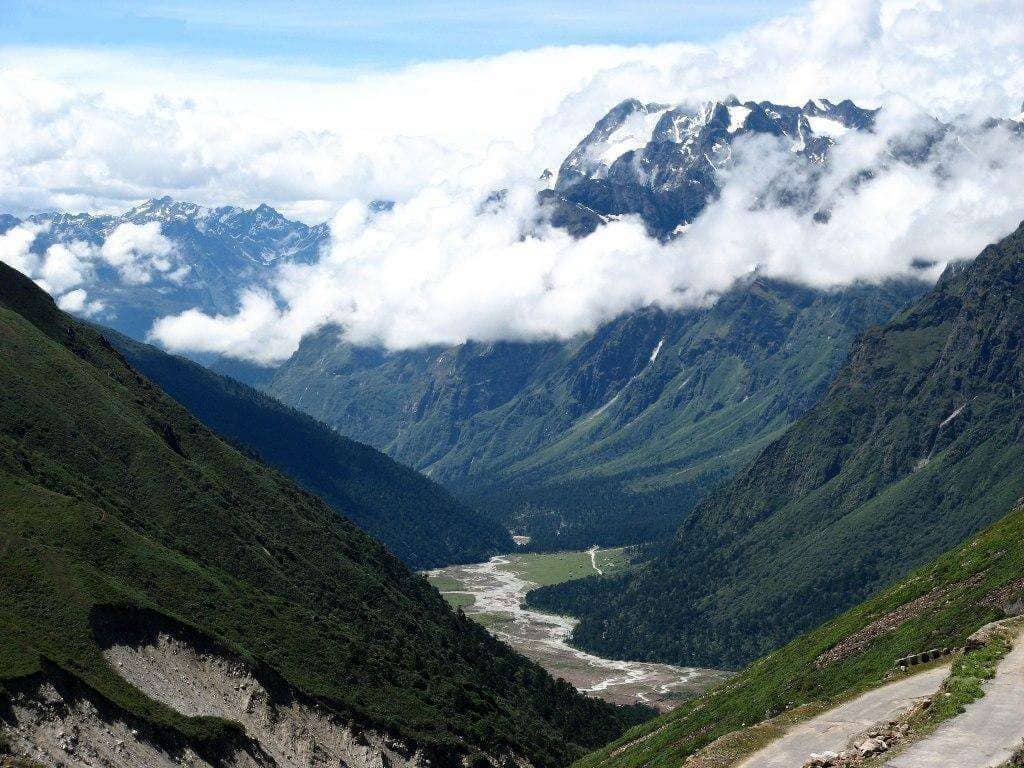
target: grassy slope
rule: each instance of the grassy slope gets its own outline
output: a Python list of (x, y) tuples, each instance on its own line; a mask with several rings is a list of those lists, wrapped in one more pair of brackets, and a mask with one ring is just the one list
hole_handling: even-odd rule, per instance
[(468, 744), (493, 752), (507, 746), (541, 765), (560, 765), (615, 734), (630, 714), (584, 698), (446, 607), (436, 591), (363, 533), (287, 479), (227, 445), (123, 361), (96, 332), (58, 312), (50, 299), (22, 275), (0, 266), (0, 683), (59, 667), (123, 709), (195, 739), (220, 739), (232, 730), (217, 721), (183, 719), (143, 696), (107, 667), (92, 634), (92, 623), (105, 606), (149, 609), (192, 626), (255, 663), (271, 668), (299, 689), (368, 725), (378, 725), (445, 755)]
[[(757, 723), (795, 706), (841, 697), (879, 684), (898, 658), (935, 647), (958, 646), (979, 627), (1004, 615), (1001, 606), (1017, 603), (1024, 595), (1024, 510), (1019, 507), (991, 527), (862, 604), (750, 665), (732, 680), (671, 713), (637, 727), (617, 741), (577, 763), (577, 768), (676, 768), (690, 754), (723, 735)], [(861, 631), (866, 643), (859, 651), (819, 668), (814, 665), (819, 656)], [(865, 628), (889, 623), (883, 617), (899, 616), (892, 629), (869, 638)]]
[(104, 329), (105, 336), (136, 370), (140, 371), (212, 429), (256, 454), (259, 458), (295, 480), (379, 540), (413, 569), (427, 569), (449, 564), (481, 561), (514, 548), (506, 529), (459, 502), (440, 486), (374, 449), (348, 439), (310, 418), (247, 386), (207, 370), (185, 358), (176, 357)]
[(584, 617), (573, 636), (577, 643), (597, 653), (711, 666), (740, 666), (854, 604), (982, 528), (1024, 494), (1024, 479), (1018, 470), (1024, 457), (1024, 412), (1020, 385), (1024, 363), (1019, 329), (1024, 321), (1024, 229), (985, 250), (972, 264), (952, 269), (937, 286), (883, 327), (865, 333), (824, 399), (684, 522), (671, 549), (635, 578), (613, 584), (579, 584), (532, 595), (534, 605)]

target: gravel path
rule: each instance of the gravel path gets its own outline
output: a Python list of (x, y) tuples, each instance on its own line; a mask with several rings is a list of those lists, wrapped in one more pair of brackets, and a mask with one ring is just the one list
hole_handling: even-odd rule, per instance
[[(736, 768), (792, 768), (803, 765), (811, 754), (842, 751), (851, 739), (880, 722), (894, 719), (920, 699), (936, 692), (950, 670), (947, 664), (877, 688), (822, 714), (796, 726), (779, 739), (740, 763)], [(947, 765), (937, 762), (931, 766)]]
[(994, 678), (984, 684), (985, 696), (968, 706), (963, 714), (945, 722), (929, 737), (907, 749), (904, 753), (885, 764), (889, 768), (937, 768), (941, 766), (955, 766), (959, 768), (990, 768), (1006, 762), (1024, 738), (1024, 636), (1023, 632), (1016, 640), (1014, 648), (1001, 660)]

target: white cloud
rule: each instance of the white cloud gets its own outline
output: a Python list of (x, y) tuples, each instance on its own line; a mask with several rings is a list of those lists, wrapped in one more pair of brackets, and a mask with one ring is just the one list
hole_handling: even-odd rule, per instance
[(31, 250), (37, 236), (47, 231), (47, 227), (23, 221), (0, 236), (0, 260), (31, 278), (54, 296), (76, 287), (88, 279), (91, 273), (91, 263), (95, 255), (95, 249), (86, 242), (80, 241), (53, 244), (40, 254)]
[(84, 286), (97, 284), (96, 263), (106, 263), (115, 269), (121, 282), (128, 285), (148, 284), (157, 273), (178, 284), (190, 273), (188, 265), (177, 265), (174, 244), (161, 233), (161, 226), (157, 221), (139, 225), (125, 222), (114, 229), (99, 247), (82, 240), (52, 243), (41, 253), (33, 251), (32, 247), (39, 235), (48, 232), (50, 227), (23, 221), (0, 236), (0, 260), (34, 279), (37, 284), (57, 299), (58, 305), (64, 310), (92, 317), (106, 308), (102, 301), (89, 301)]
[(40, 286), (52, 295), (56, 295), (79, 285), (88, 279), (92, 270), (92, 262), (95, 257), (95, 248), (85, 241), (74, 241), (69, 243), (56, 243), (47, 248), (35, 277)]
[[(445, 187), (431, 188), (389, 214), (368, 219), (363, 205), (350, 202), (332, 221), (333, 245), (315, 265), (291, 265), (279, 271), (274, 287), (278, 300), (266, 293), (248, 294), (236, 316), (211, 318), (194, 311), (160, 320), (153, 330), (154, 338), (172, 349), (220, 352), (271, 364), (289, 356), (304, 335), (328, 324), (341, 324), (352, 341), (398, 348), (476, 340), (570, 337), (626, 311), (652, 304), (673, 308), (710, 303), (738, 279), (755, 272), (824, 288), (914, 275), (935, 278), (948, 261), (972, 255), (1024, 219), (1024, 202), (1013, 192), (1024, 180), (1024, 159), (1020, 141), (1001, 129), (974, 139), (969, 153), (960, 149), (961, 138), (953, 136), (937, 150), (933, 162), (917, 167), (896, 163), (853, 190), (848, 183), (851, 174), (885, 156), (887, 132), (884, 122), (878, 135), (845, 137), (835, 149), (835, 164), (817, 181), (819, 193), (811, 210), (756, 204), (770, 179), (792, 177), (790, 182), (808, 186), (807, 166), (795, 158), (788, 145), (761, 138), (736, 145), (737, 162), (721, 199), (692, 224), (685, 236), (665, 246), (647, 237), (640, 221), (628, 218), (613, 222), (579, 242), (558, 229), (533, 232), (523, 227), (537, 215), (532, 185), (513, 187), (504, 208), (480, 215), (480, 198), (468, 191)], [(826, 224), (814, 221), (812, 211), (827, 201), (832, 216)], [(922, 272), (919, 259), (934, 263)]]
[(35, 274), (39, 266), (39, 257), (29, 250), (42, 228), (28, 223), (21, 223), (0, 235), (0, 261), (27, 275)]
[(154, 273), (170, 273), (174, 265), (174, 244), (161, 233), (161, 226), (159, 222), (150, 222), (141, 225), (127, 222), (121, 224), (107, 236), (100, 250), (100, 255), (102, 259), (117, 270), (122, 281), (128, 284), (144, 284), (151, 281)]
[[(903, 130), (923, 111), (941, 117), (1017, 114), (1024, 92), (1024, 6), (1016, 0), (814, 0), (806, 10), (708, 45), (543, 49), (474, 61), (425, 64), (388, 72), (283, 71), (246, 76), (210, 61), (197, 66), (55, 51), (0, 53), (0, 199), (10, 206), (108, 207), (162, 193), (211, 203), (269, 203), (312, 219), (336, 210), (333, 246), (315, 266), (283, 268), (273, 286), (246, 293), (237, 316), (210, 318), (193, 311), (158, 323), (153, 335), (172, 348), (218, 351), (271, 362), (289, 354), (303, 334), (330, 321), (343, 323), (352, 337), (397, 346), (478, 338), (567, 335), (640, 304), (702, 302), (753, 269), (822, 286), (906, 273), (914, 256), (937, 260), (969, 256), (1024, 217), (1016, 192), (1024, 178), (1015, 153), (994, 137), (966, 153), (945, 153), (950, 172), (940, 184), (933, 168), (895, 167), (850, 195), (842, 185), (847, 172), (878, 156), (877, 141), (846, 135), (831, 175), (821, 182), (833, 219), (824, 226), (790, 210), (748, 208), (764, 172), (795, 173), (784, 154), (759, 145), (746, 148), (757, 155), (680, 243), (665, 247), (647, 239), (636, 222), (620, 221), (577, 243), (558, 231), (521, 238), (533, 212), (532, 183), (539, 171), (558, 162), (610, 106), (624, 98), (691, 103), (728, 94), (797, 104), (816, 96), (886, 107), (884, 132)], [(511, 189), (508, 208), (490, 216), (476, 216), (478, 201), (495, 188)], [(387, 197), (403, 203), (392, 213), (365, 224), (364, 202)]]
[(105, 307), (104, 303), (100, 301), (89, 301), (87, 292), (83, 289), (79, 288), (70, 291), (60, 296), (57, 300), (58, 307), (63, 311), (87, 317), (91, 317), (103, 311)]

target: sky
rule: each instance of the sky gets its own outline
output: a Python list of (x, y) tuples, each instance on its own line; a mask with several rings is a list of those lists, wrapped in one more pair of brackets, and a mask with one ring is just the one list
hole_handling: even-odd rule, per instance
[[(267, 283), (245, 287), (232, 314), (210, 317), (195, 309), (158, 321), (150, 339), (176, 351), (221, 353), (269, 364), (289, 357), (304, 335), (327, 325), (339, 325), (353, 341), (396, 348), (479, 339), (564, 337), (589, 330), (623, 312), (653, 304), (672, 308), (706, 304), (754, 272), (828, 289), (906, 275), (914, 263), (968, 258), (1024, 220), (1024, 153), (1000, 131), (962, 142), (956, 133), (921, 168), (888, 162), (888, 141), (910, 139), (934, 118), (966, 125), (988, 116), (1016, 118), (1024, 98), (1024, 5), (1018, 0), (812, 0), (806, 3), (653, 3), (624, 15), (619, 5), (590, 3), (581, 14), (558, 2), (516, 4), (378, 4), (305, 4), (301, 13), (271, 3), (147, 3), (145, 18), (127, 15), (128, 3), (59, 3), (15, 3), (0, 28), (0, 211), (19, 215), (51, 209), (110, 213), (163, 194), (208, 205), (269, 203), (295, 219), (331, 223), (332, 240), (313, 265), (280, 268)], [(641, 224), (627, 216), (579, 242), (554, 229), (522, 237), (536, 216), (535, 182), (543, 168), (554, 168), (608, 110), (626, 97), (695, 108), (728, 95), (795, 105), (820, 97), (883, 110), (875, 135), (840, 139), (820, 186), (834, 215), (825, 225), (798, 211), (757, 204), (770, 174), (796, 175), (788, 148), (762, 143), (739, 147), (721, 195), (682, 237), (667, 245), (647, 237)], [(68, 307), (102, 315), (87, 290), (99, 262), (116, 267), (124, 282), (173, 275), (174, 251), (158, 231), (124, 231), (112, 245), (65, 244), (51, 254), (27, 254), (34, 233), (23, 228), (0, 239), (0, 259), (25, 267)], [(495, 189), (508, 189), (508, 204), (495, 216), (480, 216), (481, 202)], [(398, 202), (392, 214), (368, 218), (366, 205), (379, 198)], [(870, 166), (871, 181), (850, 189), (848, 177)]]
[(583, 45), (646, 45), (680, 41), (703, 42), (766, 20), (801, 5), (793, 0), (637, 0), (630, 2), (551, 0), (446, 0), (376, 0), (296, 0), (289, 2), (262, 0), (158, 0), (142, 3), (126, 0), (6, 0), (0, 30), (0, 46), (117, 50), (246, 60), (257, 59), (332, 68), (385, 68), (432, 60), (472, 58), (548, 46)]

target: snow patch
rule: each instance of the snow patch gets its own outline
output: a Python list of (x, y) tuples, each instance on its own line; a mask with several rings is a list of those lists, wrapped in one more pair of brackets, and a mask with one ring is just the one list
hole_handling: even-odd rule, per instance
[(650, 362), (655, 362), (663, 346), (665, 340), (663, 337), (657, 344), (650, 356)]
[(641, 111), (635, 112), (625, 119), (622, 124), (612, 131), (604, 141), (592, 147), (588, 153), (592, 161), (605, 166), (610, 166), (620, 157), (628, 152), (641, 149), (649, 143), (655, 128), (661, 116), (667, 110), (663, 109), (649, 112)]
[(751, 109), (741, 104), (737, 105), (731, 105), (727, 107), (730, 121), (728, 132), (735, 135), (743, 126), (747, 118), (751, 112)]
[(850, 132), (851, 129), (844, 125), (839, 121), (833, 118), (818, 116), (806, 116), (806, 119), (813, 132), (817, 135), (833, 137), (838, 137)]
[(956, 409), (947, 417), (940, 423), (938, 429), (942, 429), (954, 420), (964, 409), (965, 405), (962, 405)]

